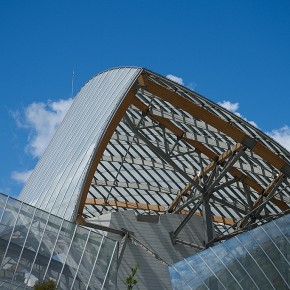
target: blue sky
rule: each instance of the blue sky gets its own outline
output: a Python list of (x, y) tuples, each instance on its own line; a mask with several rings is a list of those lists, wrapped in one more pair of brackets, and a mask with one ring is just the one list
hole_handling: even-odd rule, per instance
[(219, 102), (248, 120), (253, 122), (263, 131), (278, 139), (286, 147), (290, 149), (290, 120), (289, 116), (290, 94), (290, 1), (283, 0), (277, 1), (169, 1), (116, 1), (110, 0), (88, 1), (45, 1), (26, 1), (0, 0), (0, 123), (1, 127), (0, 160), (0, 191), (10, 195), (17, 196), (23, 186), (23, 182), (33, 168), (54, 131), (70, 104), (72, 72), (75, 69), (75, 93), (93, 76), (108, 68), (120, 66), (143, 66), (165, 76), (170, 74), (181, 78), (184, 85), (190, 87), (215, 102)]

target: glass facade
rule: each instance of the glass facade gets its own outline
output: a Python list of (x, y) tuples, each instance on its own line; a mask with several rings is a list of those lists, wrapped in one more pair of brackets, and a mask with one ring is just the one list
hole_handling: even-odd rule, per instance
[(55, 281), (59, 289), (115, 289), (116, 285), (117, 261), (118, 243), (107, 238), (91, 230), (84, 228), (15, 199), (2, 194), (0, 194), (0, 289), (31, 289), (36, 282), (50, 279)]
[(173, 289), (273, 289), (290, 289), (290, 214), (265, 224), (257, 228), (234, 237), (216, 246), (207, 249), (170, 266), (169, 271), (173, 287)]

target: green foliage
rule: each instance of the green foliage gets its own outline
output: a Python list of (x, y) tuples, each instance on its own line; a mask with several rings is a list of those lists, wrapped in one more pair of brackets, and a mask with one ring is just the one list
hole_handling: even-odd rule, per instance
[(43, 281), (39, 282), (35, 284), (33, 289), (36, 290), (57, 290), (56, 285), (56, 284), (53, 280), (49, 280), (45, 282)]
[(125, 281), (125, 285), (126, 284), (128, 288), (127, 289), (129, 290), (133, 289), (134, 285), (135, 285), (139, 282), (134, 277), (136, 274), (139, 268), (139, 265), (138, 264), (136, 265), (132, 268), (131, 269), (131, 273), (130, 275), (126, 277)]

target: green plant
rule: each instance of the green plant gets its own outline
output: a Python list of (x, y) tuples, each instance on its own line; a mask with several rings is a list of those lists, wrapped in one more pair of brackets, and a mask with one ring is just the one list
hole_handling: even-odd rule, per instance
[(50, 280), (46, 281), (42, 281), (38, 282), (35, 284), (33, 289), (36, 290), (57, 290), (56, 285), (56, 284), (53, 280)]
[(126, 289), (130, 290), (133, 289), (134, 285), (136, 285), (138, 282), (139, 281), (134, 278), (139, 268), (139, 265), (138, 264), (136, 265), (135, 266), (131, 268), (131, 273), (130, 275), (126, 277), (125, 281), (125, 285), (126, 284), (128, 288)]

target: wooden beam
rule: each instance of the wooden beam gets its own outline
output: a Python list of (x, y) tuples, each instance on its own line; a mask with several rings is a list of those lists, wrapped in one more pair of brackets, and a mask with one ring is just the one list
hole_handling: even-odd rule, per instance
[[(186, 142), (194, 147), (202, 153), (214, 161), (210, 163), (207, 167), (202, 170), (199, 177), (195, 177), (194, 181), (198, 182), (202, 175), (205, 175), (213, 169), (217, 162), (220, 163), (224, 162), (231, 154), (238, 151), (242, 148), (242, 144), (238, 143), (231, 149), (226, 151), (221, 155), (219, 156), (205, 146), (200, 142), (184, 137), (187, 134), (177, 126), (167, 119), (163, 117), (157, 116), (149, 112), (149, 107), (141, 101), (139, 99), (135, 98), (132, 103), (136, 107), (156, 121), (179, 137)], [(254, 180), (242, 173), (241, 171), (234, 167), (232, 167), (229, 171), (231, 175), (244, 183), (248, 185), (260, 194), (262, 194), (264, 190), (262, 186), (261, 186)], [(169, 212), (172, 212), (176, 206), (181, 196), (185, 196), (192, 187), (192, 184), (188, 183), (185, 187), (176, 198), (169, 207)]]
[[(216, 165), (217, 164), (222, 163), (233, 154), (236, 152), (240, 151), (243, 147), (243, 145), (239, 143), (237, 144), (236, 144), (230, 149), (224, 152), (219, 156), (215, 155), (215, 161), (212, 162), (203, 169), (201, 171), (198, 175), (193, 178), (194, 181), (197, 182), (201, 179), (201, 177), (213, 170)], [(193, 184), (189, 183), (185, 186), (185, 187), (174, 200), (171, 204), (168, 209), (168, 212), (173, 212), (179, 201), (181, 197), (187, 195), (188, 191), (192, 188)]]
[(145, 87), (146, 84), (145, 83), (144, 76), (142, 74), (138, 77), (137, 81), (138, 79), (138, 85), (142, 87)]
[[(280, 177), (278, 177), (285, 174), (280, 173), (279, 176), (268, 185), (269, 186), (265, 189), (261, 186), (254, 180), (244, 174), (237, 169), (235, 168), (231, 168), (230, 171), (231, 175), (238, 179), (242, 182), (248, 185), (260, 194), (259, 198), (257, 200), (253, 206), (254, 209), (260, 201), (260, 200), (263, 196), (267, 196), (271, 189), (277, 181), (276, 179), (280, 179)], [(285, 211), (285, 210), (289, 210), (290, 208), (285, 202), (280, 200), (273, 197), (273, 198), (270, 199), (270, 201), (282, 210)]]
[(152, 211), (160, 212), (164, 212), (164, 207), (160, 205), (153, 205), (145, 203), (130, 202), (122, 201), (110, 200), (105, 202), (103, 199), (86, 198), (85, 204), (90, 205), (108, 206), (124, 208), (131, 209), (136, 209)]
[(260, 185), (254, 180), (246, 175), (236, 168), (235, 167), (231, 167), (233, 168), (230, 168), (229, 173), (234, 177), (242, 182), (246, 184), (256, 191), (260, 194), (262, 194), (264, 190), (262, 186)]
[(271, 200), (270, 201), (282, 210), (285, 211), (289, 211), (290, 209), (290, 207), (285, 202), (280, 200), (276, 198), (271, 198)]
[[(289, 169), (290, 165), (284, 160), (258, 141), (248, 136), (241, 130), (202, 107), (196, 104), (189, 99), (174, 92), (150, 80), (144, 74), (138, 81), (140, 86), (146, 86), (147, 91), (157, 96), (170, 103), (174, 106), (187, 112), (196, 118), (201, 120), (229, 136), (237, 142), (246, 145), (245, 139), (249, 139), (254, 142), (250, 149), (255, 153), (260, 156), (279, 170)], [(90, 184), (96, 169), (106, 147), (115, 129), (120, 122), (130, 104), (136, 103), (135, 93), (132, 87), (124, 98), (122, 103), (114, 115), (103, 135), (101, 142), (94, 152), (94, 156), (84, 179), (83, 187), (82, 187), (78, 214), (82, 215), (83, 210), (86, 200)], [(184, 137), (184, 131), (169, 120), (163, 117), (154, 115), (149, 112), (150, 116), (158, 122), (211, 159), (216, 161), (217, 155), (200, 142)], [(264, 190), (256, 181), (246, 176), (236, 168), (231, 168), (229, 172), (235, 177), (247, 184), (261, 194)], [(288, 205), (284, 202), (272, 197), (271, 201), (282, 209), (285, 208), (289, 209)], [(148, 113), (148, 107), (140, 101), (143, 105), (141, 110), (145, 109)]]
[[(258, 194), (263, 195), (265, 190), (269, 190), (270, 189), (265, 189), (254, 180), (243, 173), (238, 169), (234, 167), (233, 167), (229, 169), (229, 173), (235, 178), (246, 184), (256, 191)], [(174, 200), (171, 204), (168, 209), (169, 212), (172, 212), (175, 208), (176, 207), (181, 196), (186, 196), (188, 192), (192, 187), (192, 186), (189, 182), (185, 187)], [(290, 208), (286, 203), (275, 198), (272, 198), (270, 201), (281, 209), (283, 210), (290, 209)], [(203, 174), (207, 174), (214, 166), (213, 167), (214, 162), (212, 162), (206, 167), (202, 171), (199, 176), (196, 176), (193, 180), (197, 182), (199, 179)], [(229, 152), (227, 150), (222, 158), (222, 154), (219, 158), (218, 156), (218, 162), (222, 162)]]
[(185, 132), (173, 123), (173, 122), (166, 118), (161, 116), (158, 116), (152, 113), (150, 113), (149, 108), (149, 107), (137, 98), (134, 98), (133, 102), (132, 103), (133, 105), (144, 113), (152, 119), (159, 123), (161, 125), (169, 130), (179, 137), (183, 137), (182, 136)]
[(216, 154), (207, 147), (200, 142), (189, 138), (184, 137), (181, 139), (187, 142), (187, 143), (191, 145), (206, 156), (210, 158), (212, 160), (216, 160), (218, 157), (218, 155)]
[(186, 138), (186, 132), (184, 131), (168, 119), (164, 117), (158, 116), (149, 112), (149, 107), (137, 98), (134, 98), (133, 102), (132, 103), (135, 107), (139, 109), (144, 113), (146, 114), (152, 119), (159, 123), (160, 125), (169, 130), (179, 138), (183, 140), (211, 159), (215, 160), (218, 156), (208, 148), (200, 142), (189, 138)]
[[(115, 207), (131, 209), (136, 209), (152, 211), (159, 212), (165, 212), (165, 206), (160, 205), (144, 204), (146, 203), (129, 202), (123, 201), (123, 202), (112, 200), (106, 201), (105, 203), (104, 199), (101, 199), (87, 198), (85, 202), (86, 206), (87, 205), (110, 206)], [(212, 216), (213, 221), (218, 223), (222, 223), (228, 225), (234, 225), (236, 222), (236, 220), (231, 218), (224, 217), (218, 216)], [(183, 210), (179, 213), (186, 215), (190, 211), (184, 210)], [(193, 215), (198, 216), (202, 216), (202, 213), (198, 212), (197, 212)]]
[[(188, 98), (178, 94), (161, 85), (154, 82), (146, 77), (144, 78), (146, 85), (146, 90), (156, 96), (171, 104), (177, 108), (181, 109), (192, 115), (194, 117), (205, 122), (206, 123), (227, 135), (237, 142), (247, 145), (245, 140), (250, 140), (251, 145), (249, 149), (261, 157), (272, 165), (280, 171), (287, 171), (288, 177), (290, 174), (288, 173), (290, 166), (288, 163), (260, 142), (251, 137), (247, 135), (240, 129), (234, 126), (228, 122), (222, 119), (218, 116), (210, 112), (204, 108), (196, 104)], [(283, 170), (286, 168), (288, 170)]]
[(91, 160), (91, 164), (89, 164), (88, 170), (84, 178), (84, 182), (81, 190), (79, 207), (78, 210), (78, 215), (82, 215), (87, 195), (95, 172), (105, 149), (110, 140), (110, 139), (114, 132), (124, 115), (127, 109), (132, 102), (135, 97), (135, 93), (132, 87), (127, 93), (117, 111), (116, 111), (104, 133), (98, 147), (94, 151), (93, 156)]
[(276, 176), (276, 177), (267, 187), (254, 203), (253, 208), (254, 209), (260, 204), (263, 199), (263, 197), (267, 197), (270, 193), (274, 187), (284, 176), (284, 174), (280, 173), (280, 174)]
[[(263, 191), (257, 199), (253, 205), (252, 210), (256, 216), (260, 213), (257, 212), (254, 211), (260, 206), (260, 205), (263, 201), (263, 198), (268, 196), (273, 190), (277, 183), (281, 181), (281, 180), (284, 176), (284, 174), (280, 173), (280, 174), (276, 176), (276, 177)], [(288, 204), (281, 204), (284, 202), (276, 202), (279, 201), (274, 198), (274, 200), (270, 199), (274, 204), (278, 204), (284, 208), (287, 206), (289, 210), (289, 207), (286, 205)], [(242, 227), (246, 224), (249, 218), (249, 216), (242, 221), (241, 226)], [(260, 208), (259, 211), (260, 212), (264, 208)]]
[(232, 156), (234, 153), (238, 152), (243, 149), (244, 146), (242, 144), (238, 143), (228, 150), (222, 153), (217, 159), (217, 160), (212, 162), (203, 169), (201, 171), (198, 176), (198, 180), (199, 178), (200, 180), (201, 176), (205, 175), (209, 172), (213, 170), (217, 163), (218, 164), (223, 164), (225, 160)]
[[(283, 178), (286, 176), (282, 173), (276, 176), (276, 177), (263, 191), (257, 199), (253, 205), (251, 212), (253, 212), (254, 216), (258, 216), (259, 214), (265, 206), (265, 205), (258, 209), (258, 213), (256, 210), (261, 204), (263, 202), (263, 198), (266, 197), (268, 197), (272, 192), (274, 188), (274, 187), (278, 185), (278, 181), (280, 183), (282, 178)], [(268, 201), (270, 201), (284, 211), (288, 210), (290, 209), (288, 205), (284, 202), (273, 197)], [(241, 220), (240, 226), (241, 228), (245, 226), (247, 223), (250, 217), (251, 216), (248, 216)]]

